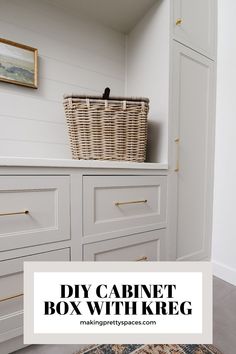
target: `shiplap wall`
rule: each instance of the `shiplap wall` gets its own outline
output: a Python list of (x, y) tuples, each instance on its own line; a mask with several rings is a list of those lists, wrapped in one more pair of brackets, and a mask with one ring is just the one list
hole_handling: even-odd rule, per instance
[(79, 93), (101, 94), (106, 86), (111, 87), (112, 93), (116, 95), (123, 95), (125, 84), (125, 35), (91, 21), (84, 17), (74, 16), (59, 7), (52, 5), (45, 0), (0, 0), (0, 37), (39, 48), (39, 89), (36, 90), (0, 82), (0, 156), (17, 156), (63, 158), (70, 158), (71, 154), (68, 144), (68, 138), (63, 109), (62, 100), (63, 94), (72, 92)]
[(128, 95), (145, 96), (150, 99), (149, 128), (148, 133), (148, 160), (152, 162), (168, 161), (168, 126), (169, 104), (169, 68), (170, 26), (169, 22), (170, 4), (170, 0), (161, 0), (156, 3), (130, 33), (127, 37), (127, 81), (126, 92)]

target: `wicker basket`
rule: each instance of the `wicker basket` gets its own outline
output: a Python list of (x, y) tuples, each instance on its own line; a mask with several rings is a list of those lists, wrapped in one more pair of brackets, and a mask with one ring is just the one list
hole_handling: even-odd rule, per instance
[(116, 97), (105, 100), (100, 97), (91, 96), (64, 95), (64, 105), (68, 128), (73, 159), (114, 160), (121, 160), (137, 162), (144, 162), (146, 157), (147, 133), (147, 117), (149, 109), (149, 100), (146, 98), (126, 98)]

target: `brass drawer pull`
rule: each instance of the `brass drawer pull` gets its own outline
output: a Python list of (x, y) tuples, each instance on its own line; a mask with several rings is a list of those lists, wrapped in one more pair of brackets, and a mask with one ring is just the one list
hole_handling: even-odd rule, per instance
[(21, 293), (20, 294), (16, 294), (16, 295), (3, 298), (0, 299), (0, 303), (3, 302), (14, 299), (21, 297), (25, 294)]
[(183, 20), (181, 18), (177, 18), (179, 19), (176, 19), (176, 26), (180, 26), (182, 24)]
[(132, 204), (144, 204), (148, 202), (147, 200), (138, 200), (136, 201), (119, 202), (115, 202), (115, 204), (114, 202), (115, 206), (127, 205)]
[(144, 256), (138, 259), (136, 259), (137, 262), (144, 261), (148, 261), (148, 257), (146, 256)]
[(0, 213), (0, 216), (6, 216), (21, 215), (25, 215), (29, 214), (29, 211), (27, 210), (19, 212), (12, 212), (4, 213)]

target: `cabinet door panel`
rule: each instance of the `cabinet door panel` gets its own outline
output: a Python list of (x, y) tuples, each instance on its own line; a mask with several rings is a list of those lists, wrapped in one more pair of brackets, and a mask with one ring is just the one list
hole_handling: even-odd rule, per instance
[(216, 26), (217, 20), (217, 0), (174, 0), (173, 3), (174, 8), (173, 13), (173, 25), (174, 39), (211, 58), (215, 58), (216, 52), (216, 34), (217, 30)]
[[(213, 171), (214, 144), (215, 86), (214, 62), (176, 42), (174, 49), (173, 92), (173, 126), (174, 126), (172, 139), (173, 143), (174, 167), (179, 163), (179, 171), (174, 172), (176, 176), (177, 214), (177, 259), (192, 260), (202, 259), (208, 256), (210, 251), (212, 207)], [(177, 144), (175, 138), (180, 140)]]

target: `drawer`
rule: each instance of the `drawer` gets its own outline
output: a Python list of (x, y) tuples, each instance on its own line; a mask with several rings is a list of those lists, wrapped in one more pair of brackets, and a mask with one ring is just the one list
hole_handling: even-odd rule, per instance
[(31, 246), (70, 239), (70, 176), (0, 176), (0, 250), (3, 251), (18, 248)]
[(32, 255), (0, 262), (0, 343), (23, 333), (23, 263), (26, 261), (70, 261), (70, 248), (60, 250), (52, 251), (40, 254)]
[(87, 244), (83, 246), (83, 260), (86, 261), (159, 261), (164, 259), (165, 230), (157, 230), (135, 235), (100, 242), (96, 242), (91, 244)]
[(83, 180), (83, 235), (85, 236), (102, 234), (107, 233), (111, 234), (124, 229), (124, 234), (133, 233), (147, 230), (140, 230), (140, 228), (152, 226), (152, 229), (162, 228), (166, 226), (166, 196), (167, 180), (166, 176), (85, 176)]

